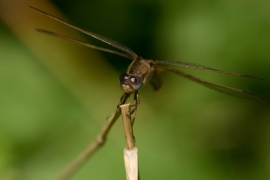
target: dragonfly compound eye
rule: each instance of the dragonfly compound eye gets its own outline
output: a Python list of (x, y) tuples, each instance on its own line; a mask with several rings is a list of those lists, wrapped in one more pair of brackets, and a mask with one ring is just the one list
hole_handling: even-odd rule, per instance
[(120, 75), (118, 80), (120, 84), (124, 84), (128, 79), (129, 77), (127, 73), (124, 73)]
[(137, 90), (142, 86), (142, 82), (138, 77), (134, 76), (130, 76), (128, 79), (130, 85), (136, 90)]

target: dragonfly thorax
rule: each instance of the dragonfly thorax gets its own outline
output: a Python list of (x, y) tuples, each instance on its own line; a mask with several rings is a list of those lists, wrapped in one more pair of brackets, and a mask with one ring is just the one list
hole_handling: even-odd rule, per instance
[(132, 76), (134, 76), (140, 79), (142, 83), (142, 85), (146, 84), (151, 78), (155, 69), (154, 62), (152, 60), (148, 60), (140, 59), (132, 62), (129, 67), (127, 73), (128, 74)]

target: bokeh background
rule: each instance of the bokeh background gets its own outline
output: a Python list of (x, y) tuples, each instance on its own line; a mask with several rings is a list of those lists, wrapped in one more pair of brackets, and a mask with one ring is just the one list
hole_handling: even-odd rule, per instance
[[(124, 44), (132, 49), (139, 55), (148, 59), (187, 61), (223, 70), (248, 74), (265, 78), (263, 81), (184, 68), (179, 69), (205, 79), (251, 92), (268, 102), (270, 95), (270, 0), (218, 0), (214, 1), (200, 0), (131, 0), (127, 1), (121, 0), (112, 1), (106, 0), (73, 1), (69, 0), (40, 1), (28, 0), (0, 0), (0, 180), (36, 180), (51, 179), (78, 155), (96, 136), (110, 114), (114, 111), (123, 91), (119, 88), (118, 75), (125, 71), (130, 61), (116, 56), (91, 50), (78, 45), (37, 33), (33, 28), (41, 28), (49, 30), (104, 47), (108, 46), (69, 28), (29, 8), (29, 4), (65, 20), (84, 29), (104, 35)], [(154, 92), (151, 86), (146, 86), (140, 90), (141, 103), (138, 110), (134, 129), (139, 155), (139, 162), (141, 179), (201, 179), (227, 179), (266, 180), (270, 179), (270, 109), (268, 103), (262, 104), (218, 93), (170, 73), (160, 73), (164, 85), (158, 92)], [(110, 132), (106, 144), (70, 179), (109, 179), (113, 180), (125, 179), (123, 160), (123, 149), (125, 145), (122, 123), (120, 118)]]

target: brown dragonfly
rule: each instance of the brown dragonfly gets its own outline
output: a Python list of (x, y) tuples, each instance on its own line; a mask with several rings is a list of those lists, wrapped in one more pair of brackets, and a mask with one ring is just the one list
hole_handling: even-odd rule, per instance
[(155, 90), (160, 89), (161, 83), (156, 73), (163, 70), (172, 72), (185, 78), (202, 85), (213, 90), (226, 94), (238, 97), (256, 101), (263, 102), (260, 98), (248, 92), (238, 89), (214, 83), (194, 76), (172, 68), (163, 66), (161, 65), (173, 65), (202, 70), (210, 71), (219, 73), (256, 79), (261, 80), (265, 80), (258, 77), (242, 74), (230, 72), (219, 70), (196, 64), (186, 62), (178, 61), (170, 61), (148, 60), (144, 59), (140, 57), (129, 48), (115, 41), (101, 35), (87, 31), (75, 26), (70, 24), (65, 21), (58, 18), (43, 11), (29, 5), (29, 7), (59, 22), (101, 41), (114, 47), (122, 52), (117, 51), (104, 48), (100, 47), (87, 43), (74, 39), (49, 31), (41, 29), (36, 29), (38, 32), (53, 36), (62, 39), (76, 43), (87, 47), (105, 52), (115, 54), (126, 58), (132, 60), (132, 61), (126, 73), (121, 74), (119, 78), (119, 82), (123, 91), (125, 92), (120, 101), (120, 105), (125, 103), (128, 97), (132, 94), (134, 94), (135, 108), (139, 102), (138, 90), (144, 85), (148, 82), (153, 86)]

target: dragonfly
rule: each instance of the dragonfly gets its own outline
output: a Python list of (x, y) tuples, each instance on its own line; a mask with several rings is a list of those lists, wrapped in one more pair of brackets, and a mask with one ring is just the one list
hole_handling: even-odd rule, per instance
[(238, 76), (260, 80), (264, 80), (263, 78), (237, 73), (220, 70), (192, 63), (179, 61), (170, 61), (152, 60), (144, 59), (138, 55), (126, 46), (118, 42), (111, 39), (95, 33), (88, 31), (82, 29), (37, 8), (30, 6), (29, 7), (61, 23), (81, 32), (105, 43), (119, 50), (117, 51), (97, 46), (84, 42), (68, 37), (49, 31), (42, 29), (36, 29), (36, 31), (58, 38), (66, 40), (75, 43), (97, 50), (117, 55), (132, 60), (132, 61), (128, 68), (127, 72), (120, 75), (119, 80), (120, 86), (124, 93), (120, 100), (120, 104), (118, 106), (125, 103), (128, 97), (132, 94), (134, 94), (134, 103), (135, 109), (140, 102), (139, 97), (138, 91), (141, 87), (149, 82), (153, 86), (154, 90), (158, 90), (161, 86), (161, 81), (156, 74), (160, 71), (168, 71), (180, 76), (211, 89), (225, 94), (260, 102), (265, 102), (257, 96), (251, 93), (242, 90), (227, 86), (222, 85), (205, 80), (184, 72), (166, 66), (168, 65), (179, 66), (189, 68), (208, 71), (236, 76)]

